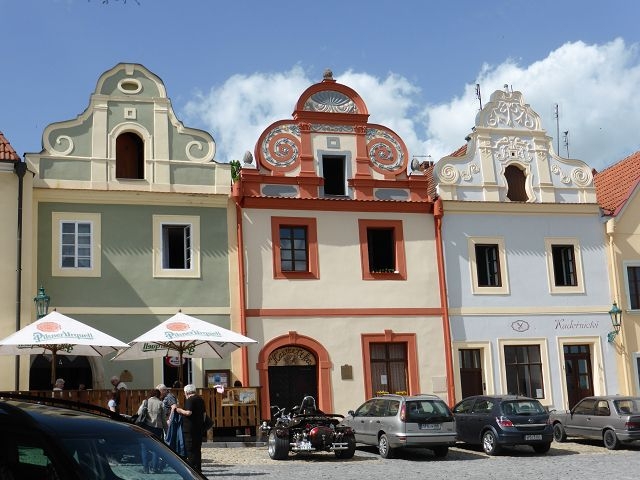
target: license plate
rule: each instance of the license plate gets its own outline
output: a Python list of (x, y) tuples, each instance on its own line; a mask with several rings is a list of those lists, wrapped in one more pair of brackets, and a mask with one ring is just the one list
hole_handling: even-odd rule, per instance
[(431, 430), (439, 430), (441, 429), (441, 425), (439, 424), (420, 424), (419, 427), (420, 429)]
[(524, 438), (525, 441), (534, 440), (542, 440), (542, 435), (525, 435)]

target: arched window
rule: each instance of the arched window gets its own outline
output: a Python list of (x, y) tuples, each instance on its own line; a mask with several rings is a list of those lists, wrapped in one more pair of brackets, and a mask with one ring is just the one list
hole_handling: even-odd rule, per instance
[(144, 179), (144, 142), (138, 135), (132, 132), (126, 132), (119, 135), (116, 140), (116, 178), (129, 179)]
[(514, 165), (508, 165), (505, 170), (505, 176), (508, 189), (507, 194), (507, 198), (512, 201), (525, 202), (529, 199), (525, 187), (526, 177), (524, 171), (520, 168)]

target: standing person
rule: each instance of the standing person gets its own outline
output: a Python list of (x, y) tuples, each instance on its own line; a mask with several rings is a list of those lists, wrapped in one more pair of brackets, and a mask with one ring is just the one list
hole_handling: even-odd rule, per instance
[(61, 378), (57, 378), (54, 385), (53, 391), (61, 391), (64, 389), (65, 381), (65, 380)]
[(107, 405), (110, 411), (114, 412), (118, 412), (117, 406), (118, 408), (117, 399), (117, 393), (115, 389), (109, 392)]
[[(160, 390), (155, 389), (152, 395), (141, 404), (138, 410), (138, 415), (142, 414), (146, 403), (147, 415), (145, 421), (140, 426), (150, 432), (161, 441), (164, 441), (163, 434), (163, 429), (165, 422), (164, 408), (162, 403)], [(161, 473), (160, 460), (155, 451), (149, 452), (144, 442), (141, 447), (141, 453), (143, 468), (143, 473)]]
[(127, 385), (123, 382), (121, 382), (119, 377), (117, 376), (112, 376), (110, 382), (116, 390), (125, 390), (127, 389)]
[(173, 394), (170, 389), (163, 384), (160, 384), (155, 387), (160, 391), (161, 395), (160, 397), (163, 403), (165, 418), (166, 421), (164, 427), (165, 433), (167, 429), (168, 422), (171, 412), (171, 406), (177, 403), (177, 398)]
[(186, 399), (183, 408), (178, 407), (177, 404), (172, 405), (171, 409), (183, 416), (182, 431), (183, 429), (185, 447), (188, 461), (194, 469), (201, 472), (201, 451), (203, 432), (203, 428), (205, 409), (205, 403), (201, 396), (197, 395), (195, 386), (192, 384), (187, 384), (184, 388)]

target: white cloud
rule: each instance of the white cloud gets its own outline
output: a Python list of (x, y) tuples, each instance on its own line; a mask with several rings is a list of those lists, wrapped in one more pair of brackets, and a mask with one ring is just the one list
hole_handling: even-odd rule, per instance
[[(390, 73), (384, 80), (363, 72), (334, 73), (336, 80), (354, 89), (363, 98), (369, 110), (371, 122), (385, 125), (398, 133), (407, 145), (410, 155), (430, 155), (436, 160), (460, 147), (474, 124), (479, 105), (475, 92), (475, 82), (481, 85), (483, 105), (487, 103), (492, 92), (506, 84), (523, 93), (524, 99), (542, 118), (542, 125), (553, 139), (554, 148), (558, 145), (553, 105), (559, 104), (560, 120), (560, 155), (567, 156), (561, 132), (569, 131), (569, 154), (600, 170), (639, 149), (640, 96), (635, 93), (640, 83), (640, 69), (637, 46), (626, 46), (623, 40), (618, 39), (604, 45), (587, 45), (582, 42), (566, 43), (543, 59), (524, 67), (510, 59), (497, 66), (484, 65), (473, 84), (461, 85), (461, 94), (446, 102), (435, 104), (424, 104), (419, 87), (400, 75)], [(199, 95), (185, 107), (187, 115), (201, 119), (213, 134), (218, 146), (217, 161), (240, 159), (246, 150), (253, 151), (257, 138), (273, 121), (290, 118), (296, 102), (303, 91), (318, 80), (309, 78), (301, 67), (296, 66), (286, 73), (257, 73), (247, 76), (237, 75), (230, 78), (220, 87), (213, 87), (209, 93)]]

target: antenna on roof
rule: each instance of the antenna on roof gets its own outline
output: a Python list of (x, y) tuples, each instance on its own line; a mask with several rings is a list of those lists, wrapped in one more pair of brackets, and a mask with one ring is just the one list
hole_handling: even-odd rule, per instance
[(482, 110), (482, 105), (481, 94), (480, 85), (478, 82), (476, 85), (476, 98), (478, 99), (479, 103), (480, 110)]
[(564, 145), (566, 149), (567, 154), (567, 158), (570, 158), (569, 151), (569, 132), (568, 130), (563, 132), (564, 138)]
[(557, 148), (557, 152), (559, 156), (560, 154), (560, 141), (559, 120), (559, 105), (556, 103), (554, 106), (554, 116), (556, 120), (556, 128)]

